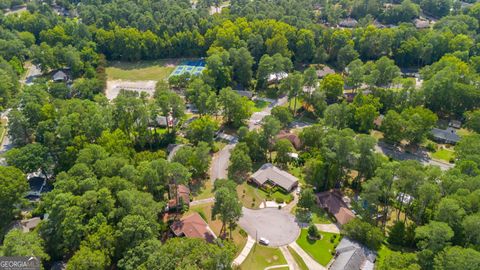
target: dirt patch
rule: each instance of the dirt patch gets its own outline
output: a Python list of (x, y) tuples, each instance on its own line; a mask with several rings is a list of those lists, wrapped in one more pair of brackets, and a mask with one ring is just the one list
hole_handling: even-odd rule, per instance
[(105, 93), (106, 97), (110, 100), (112, 100), (118, 96), (120, 90), (134, 91), (139, 93), (143, 92), (147, 93), (152, 98), (155, 91), (156, 84), (157, 82), (152, 80), (148, 81), (137, 81), (115, 80), (111, 80), (107, 82)]

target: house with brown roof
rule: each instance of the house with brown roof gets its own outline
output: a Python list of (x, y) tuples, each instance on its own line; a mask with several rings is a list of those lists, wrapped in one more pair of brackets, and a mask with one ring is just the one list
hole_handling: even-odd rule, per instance
[(285, 139), (289, 140), (296, 150), (298, 150), (301, 148), (302, 144), (300, 138), (296, 134), (286, 131), (282, 130), (277, 136), (278, 141), (279, 140), (281, 139)]
[(216, 236), (209, 226), (205, 221), (199, 214), (195, 212), (172, 223), (171, 227), (170, 227), (173, 232), (177, 237), (198, 238), (206, 240), (208, 242), (213, 242), (216, 238)]
[(331, 67), (324, 65), (323, 66), (317, 69), (316, 72), (318, 78), (323, 78), (328, 75), (337, 73)]
[(286, 191), (289, 192), (298, 186), (298, 178), (284, 171), (269, 163), (266, 163), (259, 169), (250, 177), (251, 181), (255, 183), (260, 186), (264, 186), (268, 183), (282, 188)]
[(342, 194), (337, 190), (332, 190), (319, 193), (317, 195), (320, 207), (324, 209), (334, 216), (338, 224), (343, 225), (355, 218), (355, 214), (349, 209), (347, 205), (342, 198)]
[(178, 185), (176, 189), (176, 197), (175, 194), (175, 186), (171, 185), (170, 188), (171, 199), (168, 201), (168, 205), (167, 210), (171, 210), (182, 209), (184, 205), (185, 205), (189, 206), (190, 202), (190, 190), (187, 186), (183, 185)]

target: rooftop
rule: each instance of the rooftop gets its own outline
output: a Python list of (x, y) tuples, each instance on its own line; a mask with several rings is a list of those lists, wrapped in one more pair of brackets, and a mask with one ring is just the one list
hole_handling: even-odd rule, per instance
[(431, 132), (432, 135), (435, 139), (440, 140), (451, 143), (458, 143), (456, 142), (460, 141), (461, 137), (457, 134), (455, 129), (451, 127), (449, 127), (446, 129), (433, 128)]
[(195, 212), (185, 217), (178, 221), (176, 221), (170, 226), (175, 235), (179, 236), (183, 235), (188, 238), (200, 238), (204, 239), (209, 242), (212, 242), (216, 237), (215, 235), (208, 225), (199, 214)]
[(339, 191), (333, 190), (329, 191), (322, 192), (317, 194), (320, 204), (321, 208), (325, 208), (333, 215), (334, 215), (337, 221), (341, 226), (347, 223), (351, 220), (355, 218), (355, 214), (349, 209), (346, 203), (342, 200), (342, 196)]
[(376, 254), (364, 246), (348, 238), (349, 237), (344, 237), (340, 242), (336, 248), (336, 254), (335, 259), (329, 269), (334, 270), (360, 270), (358, 269), (366, 270), (373, 269), (376, 258)]
[(251, 177), (254, 181), (261, 185), (265, 184), (268, 180), (272, 182), (286, 190), (289, 191), (298, 184), (298, 178), (284, 171), (269, 163), (266, 163), (258, 170), (254, 173)]

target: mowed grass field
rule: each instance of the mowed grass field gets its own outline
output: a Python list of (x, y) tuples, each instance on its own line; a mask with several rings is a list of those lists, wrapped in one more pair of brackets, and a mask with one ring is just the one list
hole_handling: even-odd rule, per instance
[(164, 59), (166, 60), (145, 61), (133, 62), (113, 61), (109, 62), (106, 71), (108, 80), (117, 80), (140, 81), (151, 80), (158, 81), (162, 80), (167, 79), (172, 72), (176, 68), (174, 67), (182, 61), (179, 59)]
[[(255, 244), (247, 257), (240, 267), (241, 270), (254, 270), (259, 269), (257, 270), (264, 269), (270, 266), (283, 265), (287, 264), (287, 263), (282, 253), (279, 248), (275, 248), (267, 247), (261, 245)], [(282, 268), (275, 268), (278, 269), (284, 269)]]

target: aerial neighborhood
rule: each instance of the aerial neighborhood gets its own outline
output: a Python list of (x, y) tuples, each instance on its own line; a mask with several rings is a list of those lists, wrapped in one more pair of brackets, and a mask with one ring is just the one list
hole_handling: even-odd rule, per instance
[(0, 269), (135, 270), (273, 270), (480, 270), (480, 2), (473, 0), (117, 0), (106, 1), (66, 0), (4, 0), (0, 5)]

